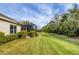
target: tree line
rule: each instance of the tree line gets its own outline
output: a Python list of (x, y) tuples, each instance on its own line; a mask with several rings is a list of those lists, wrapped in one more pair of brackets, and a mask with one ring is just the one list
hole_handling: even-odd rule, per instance
[(67, 12), (62, 14), (63, 15), (58, 15), (58, 14), (54, 16), (56, 17), (52, 18), (54, 19), (50, 21), (46, 26), (42, 27), (41, 31), (52, 33), (63, 34), (63, 35), (72, 36), (79, 36), (79, 9), (77, 5), (78, 4), (73, 4), (73, 8), (69, 9)]

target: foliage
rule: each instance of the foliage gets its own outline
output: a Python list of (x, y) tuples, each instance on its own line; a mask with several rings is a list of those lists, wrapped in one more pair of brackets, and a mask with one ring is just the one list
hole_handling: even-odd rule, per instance
[(33, 31), (33, 30), (29, 32), (25, 31), (27, 30), (22, 30), (24, 31), (21, 31), (15, 34), (5, 35), (5, 37), (3, 32), (0, 32), (0, 34), (2, 34), (0, 37), (0, 43), (3, 43), (8, 42), (13, 40), (21, 38), (19, 39), (25, 39), (27, 35), (28, 36), (33, 37), (37, 36), (37, 32)]
[(28, 36), (33, 37), (38, 36), (37, 32), (34, 31), (34, 30), (30, 30), (32, 31), (28, 32)]
[[(41, 29), (43, 31), (53, 33), (63, 34), (69, 36), (75, 36), (79, 35), (79, 9), (78, 9), (76, 4), (75, 3), (73, 8), (68, 10), (68, 12), (61, 15), (60, 14), (58, 18), (55, 14), (55, 19), (54, 17), (55, 21), (51, 21), (45, 26)], [(61, 17), (61, 18), (60, 19), (60, 17)]]
[(26, 38), (27, 33), (28, 34), (26, 30), (24, 30), (17, 33), (18, 34), (18, 38)]
[(25, 20), (21, 20), (19, 23), (22, 25), (30, 24), (34, 24), (33, 23)]
[(0, 37), (0, 43), (3, 43), (7, 42), (6, 38), (4, 37)]
[(17, 39), (17, 35), (16, 34), (12, 34), (10, 35), (6, 35), (5, 37), (7, 41), (11, 41)]
[(0, 37), (4, 36), (6, 34), (4, 32), (0, 32)]
[(6, 42), (6, 40), (4, 36), (6, 34), (4, 32), (0, 32), (0, 42)]
[(15, 34), (10, 34), (12, 35), (8, 35), (0, 37), (0, 43), (3, 43), (11, 41), (17, 39), (17, 35)]
[[(37, 36), (37, 26), (31, 22), (25, 20), (21, 20), (19, 23), (23, 26), (21, 27), (22, 29), (21, 28), (22, 31), (18, 33), (20, 37), (21, 35), (23, 39), (23, 36), (25, 39), (26, 35), (32, 36), (34, 36), (31, 34), (35, 34), (33, 35)], [(28, 27), (28, 28), (25, 27), (29, 26)], [(29, 35), (29, 34), (30, 34), (31, 35)]]

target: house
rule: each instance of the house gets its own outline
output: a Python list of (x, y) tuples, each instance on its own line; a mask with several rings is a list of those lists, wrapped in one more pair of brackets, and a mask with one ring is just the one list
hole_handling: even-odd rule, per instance
[(27, 30), (29, 32), (31, 30), (37, 31), (37, 26), (34, 24), (25, 24), (27, 25), (22, 25), (21, 28), (21, 30)]
[(19, 23), (15, 20), (1, 13), (0, 14), (0, 32), (4, 32), (5, 34), (6, 35), (13, 34), (18, 32), (21, 31), (21, 27)]

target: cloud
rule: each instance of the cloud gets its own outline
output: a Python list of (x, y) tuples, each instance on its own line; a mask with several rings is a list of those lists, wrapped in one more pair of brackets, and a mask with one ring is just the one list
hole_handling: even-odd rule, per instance
[(49, 6), (45, 4), (41, 5), (43, 4), (39, 4), (35, 5), (38, 9), (40, 12), (39, 14), (38, 12), (33, 10), (29, 8), (23, 7), (25, 8), (22, 8), (24, 12), (27, 16), (25, 17), (20, 18), (23, 20), (23, 19), (28, 20), (31, 22), (35, 23), (39, 28), (43, 27), (45, 25), (50, 21), (54, 14), (53, 11), (50, 6)]
[(28, 21), (32, 22), (38, 26), (38, 28), (40, 28), (44, 26), (49, 22), (51, 21), (55, 14), (60, 14), (66, 12), (68, 11), (66, 10), (70, 10), (68, 9), (72, 8), (73, 4), (69, 3), (71, 4), (67, 3), (69, 4), (65, 3), (67, 4), (63, 3), (62, 5), (62, 3), (56, 4), (51, 3), (53, 4), (47, 4), (43, 3), (45, 4), (0, 4), (1, 8), (0, 6), (0, 11), (6, 14), (11, 16), (11, 17), (16, 19), (19, 20), (30, 20)]
[(46, 4), (40, 4), (36, 5), (39, 10), (40, 10), (42, 14), (44, 14), (48, 15), (48, 16), (53, 14), (53, 11), (50, 5)]
[(36, 10), (32, 10), (29, 6), (28, 8), (24, 7), (22, 8), (24, 13), (26, 14), (26, 17), (22, 17), (21, 19), (29, 20), (29, 21), (34, 23), (40, 28), (44, 26), (49, 22), (51, 21), (55, 14), (62, 14), (60, 12), (61, 10), (59, 9), (63, 7), (64, 8), (64, 12), (65, 12), (72, 7), (73, 4), (59, 4), (61, 7), (55, 9), (53, 8), (54, 4), (53, 3), (51, 7), (49, 4), (33, 4), (33, 6), (35, 6), (40, 12), (39, 14)]

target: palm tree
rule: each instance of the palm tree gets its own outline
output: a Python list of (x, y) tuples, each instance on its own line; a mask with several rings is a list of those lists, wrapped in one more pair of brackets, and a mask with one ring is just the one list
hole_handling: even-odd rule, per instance
[(25, 20), (22, 20), (19, 22), (21, 25), (25, 25), (30, 23), (30, 22)]

